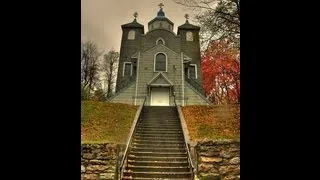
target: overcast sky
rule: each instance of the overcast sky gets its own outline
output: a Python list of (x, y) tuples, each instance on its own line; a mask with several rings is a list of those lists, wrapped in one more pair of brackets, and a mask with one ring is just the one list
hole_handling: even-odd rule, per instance
[(189, 13), (190, 17), (189, 22), (195, 24), (192, 20), (192, 12), (189, 11), (184, 7), (175, 3), (171, 0), (81, 0), (81, 37), (82, 41), (91, 40), (97, 43), (100, 50), (107, 52), (112, 48), (117, 51), (119, 51), (122, 32), (121, 25), (132, 22), (134, 18), (133, 13), (137, 11), (139, 15), (137, 19), (139, 23), (144, 25), (145, 32), (147, 32), (147, 26), (148, 22), (155, 18), (159, 9), (159, 4), (164, 3), (163, 11), (165, 12), (165, 16), (171, 20), (174, 24), (174, 32), (177, 33), (177, 27), (186, 22), (184, 17), (185, 13)]

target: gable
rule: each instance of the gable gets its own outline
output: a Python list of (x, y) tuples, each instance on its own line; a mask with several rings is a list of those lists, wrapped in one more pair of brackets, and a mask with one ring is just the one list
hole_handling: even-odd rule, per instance
[(184, 53), (183, 54), (183, 62), (186, 63), (190, 63), (192, 59), (193, 58), (191, 58)]
[(173, 83), (162, 73), (160, 72), (150, 80), (147, 84), (150, 85), (171, 85), (172, 87)]
[(144, 53), (148, 53), (151, 52), (153, 53), (161, 51), (164, 52), (169, 52), (174, 55), (177, 56), (179, 56), (179, 54), (171, 49), (162, 44), (157, 44), (159, 45), (156, 45), (151, 48), (144, 51)]
[(138, 57), (138, 52), (136, 52), (130, 57), (133, 59), (137, 59)]
[(169, 84), (168, 81), (167, 81), (161, 76), (159, 77), (155, 80), (154, 80), (152, 84)]

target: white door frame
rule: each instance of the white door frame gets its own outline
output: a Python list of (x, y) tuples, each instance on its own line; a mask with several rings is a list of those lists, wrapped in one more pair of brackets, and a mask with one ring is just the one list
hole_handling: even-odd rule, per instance
[(153, 106), (152, 103), (153, 105), (152, 100), (152, 95), (153, 91), (152, 93), (153, 89), (160, 88), (167, 89), (168, 91), (167, 90), (168, 94), (167, 93), (168, 97), (168, 104), (165, 106), (170, 106), (170, 87), (151, 87), (150, 96), (150, 106)]

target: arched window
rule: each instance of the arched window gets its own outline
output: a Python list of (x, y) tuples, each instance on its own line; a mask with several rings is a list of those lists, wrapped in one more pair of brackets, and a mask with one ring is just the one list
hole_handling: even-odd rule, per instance
[(131, 40), (135, 39), (135, 31), (134, 30), (130, 30), (128, 34), (128, 39)]
[(193, 33), (190, 31), (189, 30), (186, 34), (186, 40), (189, 41), (193, 41)]
[(156, 42), (156, 45), (161, 44), (163, 44), (164, 46), (165, 42), (162, 38), (158, 38)]
[(155, 67), (154, 71), (167, 71), (167, 62), (166, 55), (163, 53), (158, 53), (155, 57), (155, 63), (154, 67)]

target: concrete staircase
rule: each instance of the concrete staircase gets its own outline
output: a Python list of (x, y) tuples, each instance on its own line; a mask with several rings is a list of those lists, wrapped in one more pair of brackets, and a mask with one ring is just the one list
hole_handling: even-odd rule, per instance
[(151, 179), (191, 179), (192, 173), (184, 140), (180, 122), (176, 107), (152, 106), (145, 106), (141, 113), (140, 119), (135, 132), (129, 150), (127, 165), (124, 167), (123, 180), (136, 179), (144, 180)]

